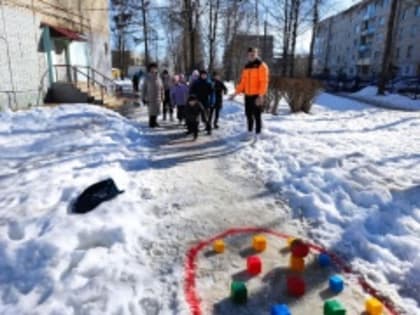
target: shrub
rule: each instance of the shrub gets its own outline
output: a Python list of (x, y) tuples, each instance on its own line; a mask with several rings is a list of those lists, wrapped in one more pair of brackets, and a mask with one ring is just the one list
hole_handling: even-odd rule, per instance
[(284, 92), (281, 86), (281, 85), (283, 78), (279, 76), (274, 76), (274, 75), (270, 77), (269, 87), (267, 97), (267, 106), (266, 110), (272, 113), (273, 114), (277, 114), (278, 107), (281, 100), (284, 96)]
[(269, 93), (272, 97), (270, 99), (273, 105), (271, 109), (272, 113), (276, 113), (279, 101), (283, 97), (293, 113), (302, 112), (309, 113), (313, 104), (315, 98), (323, 86), (318, 81), (307, 78), (288, 78), (272, 76), (271, 79)]

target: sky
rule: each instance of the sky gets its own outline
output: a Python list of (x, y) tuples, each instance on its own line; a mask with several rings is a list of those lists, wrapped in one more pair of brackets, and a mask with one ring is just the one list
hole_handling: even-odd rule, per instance
[[(323, 13), (323, 18), (337, 13), (344, 10), (357, 3), (362, 0), (330, 0), (333, 2), (331, 6), (329, 6), (328, 11)], [(311, 35), (311, 31), (309, 31), (299, 37), (297, 44), (297, 53), (305, 53), (309, 51), (309, 46)], [(169, 0), (151, 0), (150, 3), (151, 7), (163, 6), (167, 4)], [(164, 41), (160, 41), (158, 50), (159, 58), (164, 57), (165, 53), (165, 45), (166, 45)], [(139, 52), (143, 52), (143, 45), (139, 45), (136, 50)], [(154, 50), (151, 51), (152, 55), (156, 55), (156, 48), (151, 48)], [(274, 30), (270, 31), (268, 32), (276, 34)], [(165, 37), (163, 33), (160, 37), (163, 38)], [(155, 47), (155, 44), (152, 45)]]
[[(361, 0), (335, 0), (327, 12), (323, 13), (326, 14), (321, 18), (325, 18), (345, 10), (355, 4), (361, 2)], [(297, 43), (297, 49), (298, 53), (306, 53), (309, 51), (310, 41), (312, 35), (312, 31), (308, 31), (300, 37)]]

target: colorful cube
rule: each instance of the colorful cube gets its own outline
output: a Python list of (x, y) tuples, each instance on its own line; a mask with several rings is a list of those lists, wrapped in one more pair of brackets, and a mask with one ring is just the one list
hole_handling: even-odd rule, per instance
[(291, 247), (294, 241), (298, 239), (294, 237), (290, 237), (287, 239), (287, 243), (288, 247)]
[(300, 277), (296, 276), (288, 276), (287, 281), (287, 290), (288, 294), (294, 297), (299, 297), (305, 294), (305, 284), (304, 280)]
[(251, 256), (247, 258), (247, 270), (249, 274), (254, 276), (260, 274), (262, 271), (262, 263), (261, 259), (257, 256)]
[(382, 315), (383, 313), (383, 304), (377, 299), (372, 297), (372, 298), (367, 299), (365, 304), (366, 308), (366, 313), (369, 315)]
[(291, 271), (298, 272), (303, 272), (305, 268), (305, 262), (303, 258), (291, 256), (290, 259), (290, 267)]
[(248, 296), (247, 288), (244, 282), (236, 282), (236, 281), (231, 284), (231, 298), (235, 304), (243, 304), (247, 302)]
[(253, 249), (258, 252), (263, 252), (266, 248), (267, 244), (267, 240), (265, 236), (261, 235), (258, 235), (253, 237), (252, 244)]
[(344, 281), (342, 277), (337, 275), (336, 275), (329, 277), (329, 287), (331, 291), (337, 294), (343, 291), (344, 289)]
[(297, 257), (304, 258), (309, 254), (310, 250), (309, 245), (303, 241), (298, 239), (296, 241), (295, 239), (291, 245), (291, 251), (293, 256)]
[(223, 240), (216, 240), (213, 244), (213, 246), (214, 252), (219, 253), (223, 253), (225, 250), (225, 244)]
[(324, 315), (346, 315), (346, 310), (341, 303), (336, 300), (329, 300), (324, 303)]
[(320, 267), (325, 268), (330, 266), (331, 264), (331, 259), (329, 255), (325, 253), (320, 253), (318, 257), (318, 263)]
[(291, 315), (291, 313), (287, 305), (283, 304), (278, 304), (280, 305), (274, 305), (271, 309), (271, 315)]

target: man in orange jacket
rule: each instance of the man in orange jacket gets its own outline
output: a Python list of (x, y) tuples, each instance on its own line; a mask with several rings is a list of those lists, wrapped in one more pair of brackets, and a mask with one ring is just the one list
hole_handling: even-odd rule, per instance
[(231, 97), (232, 100), (237, 94), (245, 94), (245, 113), (247, 118), (249, 135), (250, 137), (254, 127), (254, 122), (256, 127), (255, 131), (258, 136), (261, 132), (262, 126), (262, 119), (261, 119), (264, 103), (264, 99), (268, 89), (269, 77), (269, 70), (267, 65), (258, 57), (258, 48), (248, 48), (248, 62), (245, 66), (242, 72), (240, 81), (236, 88), (235, 92)]

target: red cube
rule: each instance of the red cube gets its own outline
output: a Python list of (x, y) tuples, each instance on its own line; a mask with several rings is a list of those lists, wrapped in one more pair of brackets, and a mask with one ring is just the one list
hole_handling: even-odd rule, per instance
[(309, 254), (310, 250), (309, 246), (303, 241), (299, 239), (295, 240), (294, 240), (291, 245), (291, 251), (293, 256), (295, 257), (304, 258)]
[(297, 276), (288, 276), (287, 279), (287, 288), (288, 294), (295, 297), (299, 297), (305, 294), (305, 283), (303, 279), (301, 277)]
[(257, 256), (252, 256), (247, 258), (247, 270), (249, 274), (254, 276), (260, 274), (262, 271), (262, 264), (261, 259)]

